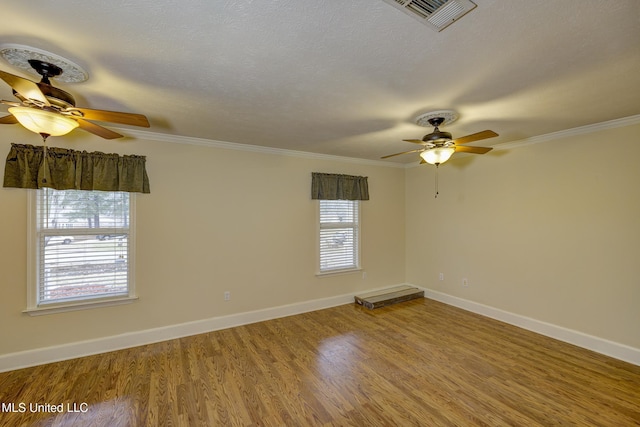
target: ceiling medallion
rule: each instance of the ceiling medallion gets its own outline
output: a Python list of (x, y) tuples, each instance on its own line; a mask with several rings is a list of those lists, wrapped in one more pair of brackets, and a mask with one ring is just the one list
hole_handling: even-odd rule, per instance
[(28, 61), (33, 59), (52, 64), (62, 69), (62, 74), (56, 77), (56, 81), (67, 83), (79, 83), (88, 80), (88, 73), (77, 64), (67, 59), (55, 54), (37, 48), (16, 44), (0, 44), (0, 55), (10, 64), (31, 74), (37, 74)]
[(428, 112), (420, 115), (415, 118), (415, 123), (420, 126), (427, 127), (432, 127), (434, 126), (428, 121), (435, 118), (440, 118), (445, 119), (438, 126), (444, 126), (452, 123), (457, 120), (459, 116), (455, 111), (451, 110), (438, 110), (436, 111)]

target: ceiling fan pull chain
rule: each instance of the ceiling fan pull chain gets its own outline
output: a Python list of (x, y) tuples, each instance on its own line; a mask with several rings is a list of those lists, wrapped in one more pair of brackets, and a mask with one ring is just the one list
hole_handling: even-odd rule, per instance
[(438, 176), (439, 164), (436, 164), (435, 179), (435, 198), (437, 198), (439, 193), (438, 190)]
[(47, 183), (47, 178), (46, 178), (49, 174), (49, 170), (47, 158), (47, 147), (46, 142), (47, 138), (49, 135), (45, 133), (40, 133), (41, 136), (43, 141), (43, 172), (41, 181), (42, 185)]

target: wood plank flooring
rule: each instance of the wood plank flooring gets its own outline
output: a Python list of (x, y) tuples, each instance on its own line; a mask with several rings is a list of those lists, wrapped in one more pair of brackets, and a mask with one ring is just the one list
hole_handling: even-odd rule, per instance
[[(0, 374), (0, 426), (388, 426), (640, 426), (640, 368), (446, 305), (427, 299), (421, 299), (372, 310), (353, 304), (145, 346)], [(64, 413), (30, 411), (29, 404), (64, 405)], [(21, 402), (27, 407), (25, 413), (7, 411), (11, 402), (19, 412)]]

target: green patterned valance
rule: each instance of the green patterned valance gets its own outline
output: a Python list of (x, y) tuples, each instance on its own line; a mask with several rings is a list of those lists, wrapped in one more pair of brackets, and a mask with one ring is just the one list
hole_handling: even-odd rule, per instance
[(317, 173), (315, 171), (312, 175), (312, 199), (332, 200), (369, 200), (368, 182), (367, 177), (336, 174)]
[(70, 189), (133, 192), (150, 193), (150, 188), (145, 166), (146, 160), (145, 156), (129, 155), (107, 154), (99, 152), (90, 152), (51, 147), (12, 144), (6, 160), (4, 179), (4, 187), (28, 188), (33, 189), (47, 187), (59, 190), (66, 190)]

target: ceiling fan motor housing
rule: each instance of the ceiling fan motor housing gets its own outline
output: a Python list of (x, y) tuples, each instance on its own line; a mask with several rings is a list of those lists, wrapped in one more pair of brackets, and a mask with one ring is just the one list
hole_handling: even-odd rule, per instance
[(452, 134), (448, 132), (444, 132), (437, 130), (432, 133), (425, 135), (422, 140), (429, 143), (435, 144), (450, 141), (452, 140)]
[(59, 76), (63, 73), (63, 69), (52, 63), (35, 59), (31, 59), (27, 61), (37, 73), (42, 76), (42, 81), (38, 85), (40, 89), (52, 105), (63, 108), (75, 107), (75, 100), (72, 95), (67, 92), (52, 86), (49, 78), (54, 78)]
[(62, 108), (66, 108), (75, 107), (75, 100), (73, 96), (69, 93), (65, 91), (47, 84), (43, 83), (38, 83), (39, 88), (52, 105)]
[(440, 131), (438, 127), (445, 121), (445, 117), (433, 117), (428, 119), (428, 121), (434, 128), (433, 132), (424, 136), (422, 140), (425, 142), (437, 145), (441, 145), (441, 144), (452, 140), (452, 133)]

